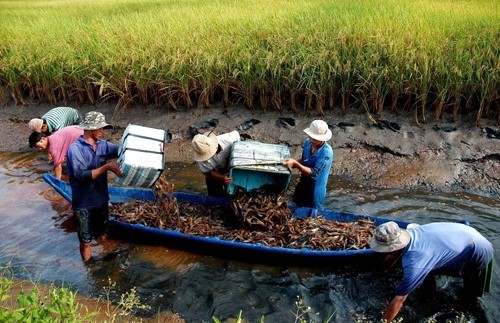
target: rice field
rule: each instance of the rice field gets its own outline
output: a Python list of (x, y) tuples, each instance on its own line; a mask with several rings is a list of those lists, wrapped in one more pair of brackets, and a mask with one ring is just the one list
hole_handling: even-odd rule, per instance
[(10, 95), (19, 105), (29, 101), (94, 103), (104, 100), (115, 102), (118, 110), (133, 104), (156, 105), (168, 109), (204, 107), (220, 103), (226, 105), (242, 103), (250, 109), (276, 109), (295, 113), (303, 111), (324, 115), (352, 109), (379, 116), (385, 111), (414, 113), (417, 122), (431, 118), (439, 120), (447, 113), (457, 117), (465, 113), (474, 113), (478, 124), (484, 116), (500, 119), (500, 3), (496, 0), (447, 1), (345, 0), (330, 1), (324, 0), (295, 1), (291, 0), (217, 0), (207, 1), (185, 0), (50, 0), (0, 0), (0, 100), (6, 102)]

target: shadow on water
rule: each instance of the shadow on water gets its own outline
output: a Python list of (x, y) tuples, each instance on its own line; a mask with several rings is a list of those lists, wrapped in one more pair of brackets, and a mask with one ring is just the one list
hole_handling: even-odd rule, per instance
[[(378, 257), (357, 261), (314, 264), (304, 261), (292, 264), (276, 261), (271, 264), (265, 259), (250, 259), (221, 254), (217, 257), (198, 252), (185, 252), (181, 246), (151, 244), (140, 237), (124, 233), (103, 243), (95, 243), (92, 250), (102, 259), (90, 267), (82, 264), (78, 251), (78, 242), (69, 204), (42, 181), (41, 174), (51, 170), (44, 155), (37, 153), (0, 153), (0, 203), (0, 264), (11, 263), (17, 277), (70, 286), (84, 296), (99, 297), (109, 285), (109, 280), (117, 283), (110, 296), (115, 299), (135, 286), (143, 303), (150, 305), (152, 310), (138, 314), (144, 317), (152, 316), (159, 311), (169, 310), (178, 313), (188, 322), (210, 322), (212, 315), (224, 320), (236, 316), (242, 309), (244, 318), (250, 322), (259, 322), (263, 315), (266, 322), (295, 322), (297, 309), (295, 303), (299, 299), (312, 309), (304, 319), (321, 323), (331, 316), (331, 322), (377, 322), (394, 293), (400, 278), (400, 271), (396, 270), (389, 272), (383, 269)], [(357, 213), (389, 217), (423, 224), (435, 221), (454, 221), (466, 219), (489, 239), (497, 251), (500, 246), (499, 202), (497, 198), (464, 193), (432, 193), (421, 191), (378, 190), (349, 183), (332, 178), (326, 207)], [(450, 277), (439, 277), (437, 291), (429, 296), (417, 291), (410, 295), (399, 315), (407, 322), (425, 322), (431, 319), (441, 322), (462, 315), (471, 322), (495, 322), (500, 315), (498, 302), (500, 291), (500, 272), (494, 269), (492, 291), (479, 301), (465, 302), (461, 296), (462, 286), (461, 280)], [(204, 181), (194, 164), (167, 164), (167, 174), (178, 190), (204, 193)], [(500, 268), (497, 259), (495, 267)]]

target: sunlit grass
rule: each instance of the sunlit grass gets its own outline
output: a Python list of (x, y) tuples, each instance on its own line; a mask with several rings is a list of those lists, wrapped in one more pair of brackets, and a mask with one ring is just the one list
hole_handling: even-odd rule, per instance
[(0, 1), (0, 84), (21, 104), (25, 99), (52, 102), (66, 101), (93, 102), (104, 99), (117, 100), (119, 108), (133, 103), (152, 104), (176, 109), (178, 105), (205, 107), (218, 102), (228, 103), (241, 102), (250, 107), (315, 111), (321, 115), (336, 108), (364, 107), (371, 113), (379, 115), (386, 109), (412, 111), (421, 122), (431, 114), (439, 120), (447, 110), (456, 117), (466, 111), (475, 111), (478, 122), (485, 115), (498, 113), (500, 79), (500, 11), (496, 0), (456, 1), (370, 1), (366, 0), (314, 1), (228, 1), (167, 1), (139, 0), (119, 1)]

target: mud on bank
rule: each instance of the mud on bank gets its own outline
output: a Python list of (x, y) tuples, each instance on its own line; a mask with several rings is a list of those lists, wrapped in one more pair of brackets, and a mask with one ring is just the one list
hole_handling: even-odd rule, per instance
[[(500, 139), (488, 136), (484, 127), (498, 131), (495, 120), (484, 119), (481, 128), (474, 124), (475, 116), (463, 116), (461, 121), (446, 120), (436, 123), (430, 115), (426, 124), (417, 125), (411, 113), (407, 115), (385, 115), (381, 118), (388, 122), (375, 126), (366, 115), (353, 111), (329, 111), (322, 119), (328, 122), (333, 132), (332, 144), (335, 156), (330, 180), (341, 177), (366, 186), (390, 188), (469, 191), (496, 195), (500, 194)], [(216, 133), (222, 133), (236, 129), (240, 125), (247, 125), (240, 132), (246, 138), (268, 143), (290, 145), (293, 157), (299, 157), (305, 135), (302, 130), (313, 120), (321, 117), (304, 112), (296, 116), (289, 111), (251, 111), (241, 106), (182, 109), (171, 111), (159, 108), (136, 106), (117, 111), (114, 104), (100, 104), (96, 106), (71, 105), (83, 113), (93, 110), (101, 111), (115, 127), (108, 135), (113, 140), (119, 140), (124, 129), (129, 123), (168, 130), (172, 137), (171, 141), (167, 146), (167, 161), (192, 163), (190, 140), (195, 130), (202, 132), (208, 129), (200, 127), (208, 121), (217, 119)], [(1, 108), (0, 123), (0, 150), (12, 152), (28, 151), (28, 137), (30, 133), (27, 124), (31, 118), (41, 116), (56, 105), (38, 104), (19, 106), (10, 104)], [(261, 121), (257, 123), (244, 123), (252, 119)], [(278, 118), (293, 118), (284, 122)]]

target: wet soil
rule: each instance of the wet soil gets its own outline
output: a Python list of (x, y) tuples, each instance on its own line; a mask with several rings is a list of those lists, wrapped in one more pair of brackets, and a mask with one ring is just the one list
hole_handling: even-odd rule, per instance
[[(366, 186), (409, 189), (416, 188), (443, 191), (466, 191), (496, 195), (500, 194), (500, 139), (487, 135), (486, 128), (499, 131), (494, 119), (483, 119), (481, 127), (475, 126), (475, 116), (463, 116), (457, 122), (448, 117), (438, 123), (429, 115), (426, 123), (416, 123), (413, 112), (404, 112), (399, 115), (388, 113), (380, 118), (378, 126), (365, 114), (354, 111), (327, 111), (323, 118), (303, 110), (296, 115), (290, 111), (251, 111), (242, 106), (181, 109), (172, 112), (163, 108), (135, 106), (122, 110), (115, 109), (116, 104), (105, 103), (94, 106), (70, 105), (84, 113), (92, 110), (101, 111), (115, 128), (107, 134), (111, 140), (118, 141), (128, 123), (157, 128), (166, 129), (171, 135), (171, 140), (167, 145), (167, 161), (189, 163), (193, 162), (190, 141), (194, 133), (210, 131), (209, 125), (218, 123), (214, 131), (218, 134), (238, 129), (242, 137), (268, 143), (287, 145), (291, 148), (293, 157), (300, 157), (302, 144), (305, 138), (304, 130), (313, 119), (324, 119), (331, 127), (334, 136), (330, 142), (334, 149), (334, 161), (331, 178), (340, 177)], [(12, 103), (0, 108), (0, 151), (19, 152), (28, 150), (29, 120), (42, 115), (57, 105), (37, 104), (18, 106)]]

